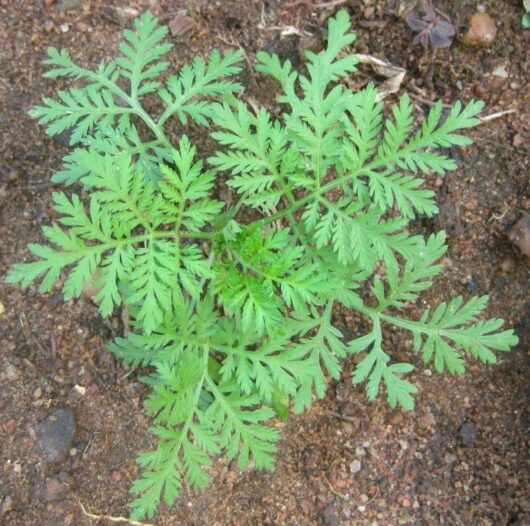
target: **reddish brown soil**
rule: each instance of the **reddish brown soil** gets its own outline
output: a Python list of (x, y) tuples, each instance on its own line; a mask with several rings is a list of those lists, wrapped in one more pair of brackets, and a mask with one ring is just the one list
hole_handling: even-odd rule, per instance
[[(436, 191), (441, 214), (432, 221), (418, 221), (414, 227), (425, 233), (445, 228), (450, 238), (445, 270), (424, 302), (431, 305), (458, 294), (487, 293), (491, 298), (488, 314), (505, 318), (516, 330), (522, 342), (514, 351), (501, 357), (497, 366), (471, 365), (465, 377), (437, 376), (420, 364), (412, 379), (420, 389), (416, 410), (406, 414), (388, 409), (383, 400), (368, 404), (361, 388), (351, 386), (348, 376), (354, 363), (346, 363), (344, 381), (330, 384), (327, 396), (309, 411), (280, 425), (283, 434), (276, 473), (243, 472), (219, 459), (213, 470), (214, 481), (202, 494), (185, 490), (174, 509), (161, 508), (156, 525), (393, 525), (530, 525), (530, 495), (528, 398), (530, 327), (529, 264), (508, 241), (507, 230), (523, 212), (530, 212), (529, 173), (529, 34), (520, 27), (521, 1), (483, 1), (498, 27), (497, 39), (490, 48), (467, 48), (458, 42), (434, 55), (411, 43), (412, 35), (393, 9), (400, 3), (351, 0), (342, 3), (351, 12), (358, 37), (354, 50), (385, 58), (408, 70), (403, 89), (412, 95), (420, 113), (428, 109), (428, 100), (441, 97), (446, 103), (477, 97), (486, 101), (486, 114), (509, 109), (516, 111), (473, 129), (474, 146), (452, 152), (460, 168), (443, 179), (431, 176), (426, 183)], [(121, 330), (118, 320), (101, 321), (95, 307), (85, 299), (64, 303), (58, 291), (43, 296), (33, 287), (24, 292), (1, 281), (0, 299), (6, 310), (0, 317), (0, 523), (13, 526), (100, 525), (116, 524), (86, 515), (126, 516), (129, 484), (136, 474), (135, 454), (151, 442), (142, 410), (143, 386), (110, 358), (103, 345)], [(46, 46), (66, 47), (77, 60), (90, 66), (112, 56), (127, 20), (118, 16), (115, 7), (150, 8), (168, 23), (179, 9), (193, 9), (196, 29), (188, 40), (175, 42), (172, 68), (214, 48), (242, 47), (250, 64), (259, 48), (267, 48), (301, 65), (300, 47), (318, 44), (331, 9), (311, 6), (313, 2), (249, 1), (85, 1), (82, 7), (59, 13), (53, 0), (17, 1), (0, 0), (0, 276), (4, 276), (10, 264), (27, 257), (26, 243), (42, 240), (40, 228), (52, 219), (50, 178), (67, 150), (63, 140), (50, 138), (27, 115), (27, 109), (66, 84), (41, 79)], [(53, 407), (66, 404), (74, 408), (77, 420), (76, 451), (59, 466), (45, 466), (34, 451), (35, 427)], [(272, 105), (271, 90), (250, 70), (241, 79), (247, 87), (244, 97)], [(469, 0), (451, 0), (440, 4), (461, 31), (476, 5)], [(44, 502), (45, 480), (58, 477), (68, 482), (69, 490), (61, 499)], [(352, 334), (362, 330), (362, 320), (350, 313), (336, 312), (338, 322)], [(391, 333), (388, 346), (397, 355), (410, 352), (411, 343), (399, 333)], [(464, 422), (473, 422), (478, 437), (465, 447), (458, 432)], [(295, 26), (315, 37), (281, 36), (278, 27)], [(362, 70), (356, 81), (366, 82), (372, 72)], [(491, 75), (504, 64), (508, 78)], [(361, 471), (355, 472), (354, 459), (361, 461)], [(210, 142), (203, 139), (203, 149), (207, 154)]]

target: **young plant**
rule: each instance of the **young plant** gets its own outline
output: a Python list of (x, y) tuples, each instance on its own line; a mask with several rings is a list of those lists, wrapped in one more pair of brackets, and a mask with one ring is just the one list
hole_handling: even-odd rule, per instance
[[(415, 352), (438, 372), (463, 373), (466, 357), (494, 364), (496, 351), (506, 351), (518, 342), (512, 330), (501, 331), (502, 319), (479, 320), (488, 297), (455, 298), (412, 321), (399, 313), (442, 271), (438, 261), (447, 249), (443, 231), (425, 237), (407, 232), (407, 226), (417, 215), (432, 216), (437, 210), (433, 192), (424, 188), (421, 173), (454, 171), (457, 165), (439, 149), (472, 143), (457, 131), (477, 125), (482, 102), (457, 103), (445, 115), (437, 102), (420, 125), (415, 127), (411, 102), (404, 94), (386, 119), (372, 83), (355, 94), (340, 82), (356, 70), (356, 57), (346, 52), (354, 40), (348, 15), (343, 10), (330, 20), (327, 48), (318, 54), (307, 52), (307, 74), (299, 73), (276, 56), (259, 52), (257, 70), (276, 79), (281, 87), (282, 120), (277, 120), (264, 108), (254, 111), (236, 95), (241, 86), (230, 78), (240, 70), (241, 52), (213, 53), (206, 62), (198, 58), (162, 83), (157, 80), (168, 64), (161, 59), (171, 48), (162, 42), (166, 32), (149, 13), (142, 15), (120, 45), (121, 56), (91, 71), (74, 64), (66, 51), (49, 50), (50, 77), (67, 76), (87, 84), (61, 93), (30, 112), (54, 134), (70, 130), (73, 149), (53, 181), (81, 187), (89, 198), (85, 204), (78, 194), (53, 193), (58, 222), (43, 229), (49, 244), (28, 245), (36, 260), (13, 265), (7, 280), (25, 287), (42, 277), (41, 290), (46, 293), (63, 275), (65, 300), (80, 296), (84, 285), (95, 281), (100, 312), (107, 317), (121, 304), (128, 305), (132, 331), (110, 344), (109, 350), (130, 367), (150, 366), (150, 374), (141, 379), (153, 389), (145, 403), (159, 441), (156, 450), (138, 456), (144, 474), (133, 485), (132, 517), (152, 517), (161, 499), (169, 505), (175, 501), (184, 479), (200, 489), (209, 481), (213, 455), (223, 454), (243, 468), (251, 461), (258, 469), (273, 469), (278, 432), (266, 423), (276, 415), (285, 416), (289, 405), (297, 414), (325, 395), (328, 378), (340, 378), (342, 357), (363, 353), (352, 374), (353, 383), (365, 382), (370, 401), (384, 391), (391, 407), (413, 408), (416, 389), (404, 376), (414, 369), (410, 363), (395, 362), (383, 341), (384, 324), (411, 334)], [(173, 145), (164, 131), (177, 117), (183, 125), (190, 120), (206, 128), (221, 147), (205, 165), (185, 134)], [(365, 334), (347, 339), (333, 319), (335, 305), (360, 312), (370, 327)], [(237, 195), (235, 202), (222, 202), (214, 191), (219, 169)], [(157, 116), (146, 112), (144, 101), (147, 95), (158, 97), (163, 108)]]
[(409, 27), (414, 31), (418, 33), (413, 40), (413, 44), (420, 42), (426, 49), (429, 43), (435, 48), (448, 47), (451, 45), (456, 32), (454, 25), (449, 21), (445, 15), (446, 20), (442, 19), (442, 16), (439, 11), (437, 12), (428, 1), (424, 1), (421, 9), (422, 15), (418, 13), (413, 13), (407, 17), (406, 21)]

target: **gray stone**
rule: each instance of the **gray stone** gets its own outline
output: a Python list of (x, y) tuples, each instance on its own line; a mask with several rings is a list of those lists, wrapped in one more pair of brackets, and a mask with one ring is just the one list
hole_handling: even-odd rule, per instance
[(53, 463), (57, 463), (62, 461), (68, 457), (70, 449), (72, 445), (75, 433), (75, 421), (73, 409), (69, 407), (60, 407), (53, 410), (36, 428), (37, 439), (36, 450), (46, 462)]
[(339, 526), (340, 522), (339, 518), (337, 514), (335, 506), (332, 504), (328, 504), (323, 511), (322, 516), (325, 525), (330, 526)]
[(459, 434), (465, 446), (472, 446), (475, 441), (477, 435), (475, 423), (468, 421), (463, 424), (459, 430)]
[(359, 460), (355, 460), (350, 463), (350, 471), (352, 474), (356, 474), (360, 472), (362, 468), (362, 465), (360, 461)]

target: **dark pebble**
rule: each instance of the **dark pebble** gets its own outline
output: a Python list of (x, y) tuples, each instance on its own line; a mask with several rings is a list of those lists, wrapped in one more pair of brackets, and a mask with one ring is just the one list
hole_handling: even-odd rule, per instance
[(332, 504), (328, 504), (324, 509), (322, 515), (325, 525), (330, 526), (339, 526), (340, 522), (336, 510), (335, 506)]
[(470, 281), (467, 284), (467, 289), (471, 292), (475, 292), (480, 288), (480, 284), (476, 278), (472, 277)]
[(477, 435), (475, 423), (471, 422), (466, 422), (460, 427), (459, 434), (465, 446), (472, 446), (475, 441)]
[(59, 407), (52, 411), (36, 428), (37, 439), (36, 450), (46, 462), (53, 463), (57, 463), (63, 461), (69, 454), (75, 433), (75, 422), (73, 410), (69, 407)]
[(516, 245), (521, 252), (523, 254), (530, 258), (530, 216), (525, 215), (514, 224), (509, 233), (509, 237), (512, 242)]
[(69, 128), (64, 131), (54, 136), (54, 138), (57, 144), (61, 146), (70, 146), (70, 141), (73, 130), (72, 128)]

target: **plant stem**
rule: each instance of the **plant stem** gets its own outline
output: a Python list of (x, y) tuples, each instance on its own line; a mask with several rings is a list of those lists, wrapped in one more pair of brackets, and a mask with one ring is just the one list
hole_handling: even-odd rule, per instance
[(162, 130), (162, 127), (156, 123), (145, 110), (137, 98), (128, 94), (114, 82), (90, 70), (85, 69), (78, 66), (74, 66), (75, 70), (77, 70), (80, 76), (87, 77), (93, 81), (101, 84), (110, 90), (114, 94), (128, 104), (130, 108), (124, 108), (122, 109), (131, 111), (140, 117), (152, 131), (160, 142), (168, 149), (172, 149), (172, 145)]

